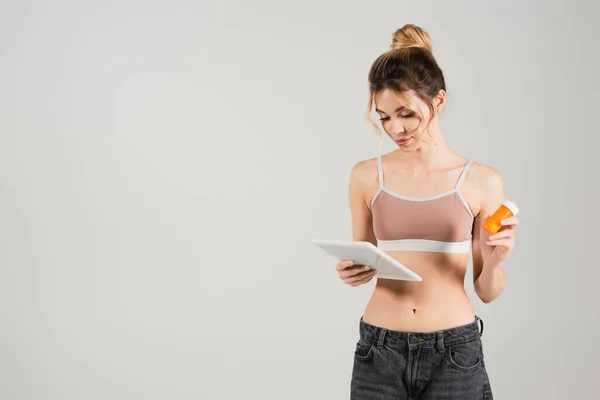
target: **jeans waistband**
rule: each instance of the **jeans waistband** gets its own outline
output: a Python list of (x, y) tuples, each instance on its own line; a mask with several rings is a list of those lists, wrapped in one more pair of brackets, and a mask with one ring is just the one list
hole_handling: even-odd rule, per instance
[(447, 346), (455, 345), (469, 341), (481, 336), (483, 332), (483, 321), (476, 315), (475, 320), (471, 323), (464, 325), (437, 331), (429, 332), (410, 332), (387, 329), (369, 324), (360, 319), (360, 323), (359, 330), (361, 339), (375, 344), (380, 348), (384, 345), (395, 347), (398, 346), (421, 347), (438, 347), (441, 351)]

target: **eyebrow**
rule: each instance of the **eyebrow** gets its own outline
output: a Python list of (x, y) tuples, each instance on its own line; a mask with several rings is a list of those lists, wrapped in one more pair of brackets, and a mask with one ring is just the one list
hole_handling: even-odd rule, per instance
[[(405, 110), (405, 106), (401, 106), (397, 108), (394, 112), (396, 113), (403, 110), (404, 108)], [(387, 114), (383, 111), (378, 109), (378, 108), (374, 109), (378, 112), (385, 114)]]

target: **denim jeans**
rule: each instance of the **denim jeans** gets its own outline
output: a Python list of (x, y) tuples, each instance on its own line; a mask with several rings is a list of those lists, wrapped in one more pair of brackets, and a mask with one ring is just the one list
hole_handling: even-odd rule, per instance
[[(473, 323), (435, 332), (420, 333), (390, 330), (365, 323), (361, 317), (359, 329), (360, 337), (356, 346), (351, 382), (351, 400), (403, 400), (418, 399), (423, 400), (484, 399), (493, 400), (489, 378), (485, 368), (481, 338), (483, 331), (483, 321), (477, 316)], [(478, 325), (481, 321), (481, 331)]]

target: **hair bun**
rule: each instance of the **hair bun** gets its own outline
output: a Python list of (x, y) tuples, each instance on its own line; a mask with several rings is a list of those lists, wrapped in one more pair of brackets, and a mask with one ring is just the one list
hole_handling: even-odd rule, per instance
[(401, 49), (413, 47), (417, 47), (422, 48), (431, 52), (432, 50), (431, 40), (429, 34), (421, 28), (413, 24), (407, 24), (393, 33), (393, 40), (391, 45), (391, 49)]

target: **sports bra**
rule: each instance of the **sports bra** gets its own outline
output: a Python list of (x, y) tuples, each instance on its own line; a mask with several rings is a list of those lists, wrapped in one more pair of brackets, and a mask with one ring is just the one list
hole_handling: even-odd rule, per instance
[(460, 191), (460, 187), (472, 162), (470, 159), (465, 165), (454, 188), (448, 191), (433, 196), (416, 198), (401, 195), (390, 190), (384, 186), (382, 163), (382, 156), (380, 155), (377, 163), (378, 167), (379, 187), (371, 202), (371, 210), (373, 218), (373, 228), (377, 241), (378, 247), (384, 251), (409, 251), (451, 253), (465, 253), (470, 251), (474, 217), (468, 204)]

